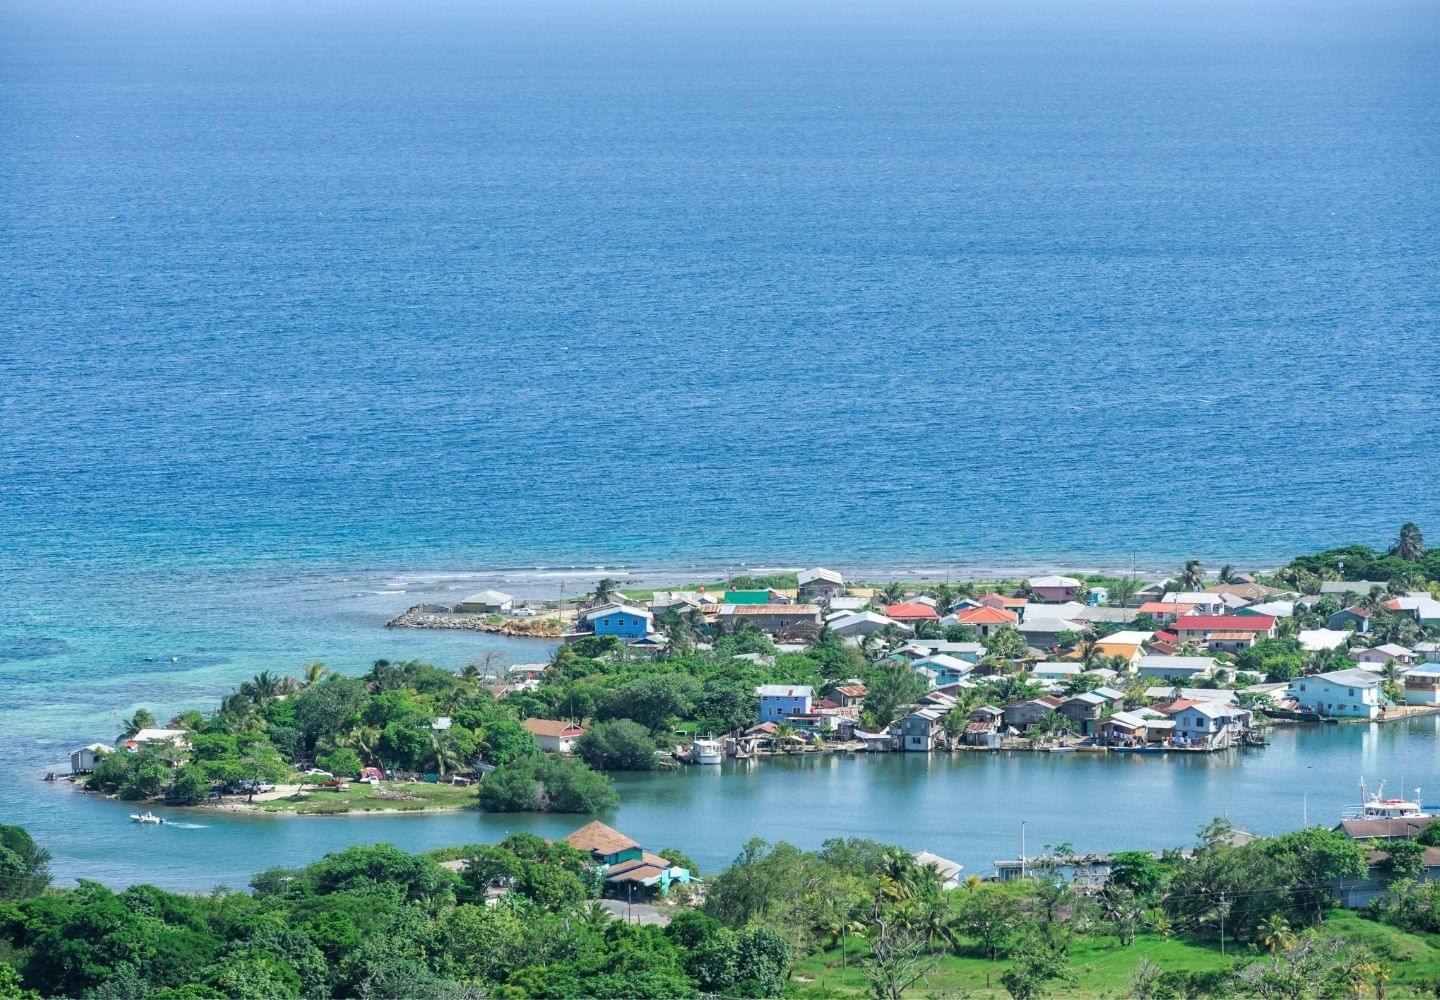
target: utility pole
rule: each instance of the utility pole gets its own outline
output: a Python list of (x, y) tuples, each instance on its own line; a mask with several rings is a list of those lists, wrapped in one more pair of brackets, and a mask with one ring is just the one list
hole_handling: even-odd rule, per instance
[(1225, 956), (1225, 908), (1226, 900), (1225, 891), (1219, 892), (1220, 912), (1220, 949), (1222, 960)]

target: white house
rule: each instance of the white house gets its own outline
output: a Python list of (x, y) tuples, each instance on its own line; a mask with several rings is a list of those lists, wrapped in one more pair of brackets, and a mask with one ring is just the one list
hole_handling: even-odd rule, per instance
[(1345, 646), (1353, 634), (1347, 630), (1317, 629), (1299, 631), (1295, 637), (1305, 651), (1312, 652), (1338, 649)]
[(1428, 663), (1412, 668), (1404, 677), (1405, 701), (1406, 705), (1440, 705), (1440, 664)]
[(1031, 672), (1035, 679), (1049, 681), (1062, 681), (1086, 672), (1083, 664), (1077, 661), (1048, 661), (1035, 663)]
[(911, 634), (914, 630), (909, 626), (873, 612), (863, 611), (848, 614), (829, 621), (828, 626), (834, 633), (846, 639), (854, 639), (879, 632), (890, 627), (897, 629), (903, 634)]
[(144, 728), (122, 741), (127, 745), (159, 744), (161, 743), (182, 746), (186, 744), (188, 739), (188, 731), (183, 729), (149, 728)]
[(570, 753), (576, 740), (585, 734), (584, 729), (569, 722), (534, 718), (528, 718), (522, 722), (522, 727), (531, 733), (542, 750), (549, 752)]
[(1193, 613), (1208, 615), (1219, 615), (1225, 613), (1227, 606), (1222, 594), (1199, 592), (1176, 592), (1165, 593), (1161, 599), (1162, 603), (1170, 604), (1187, 605), (1193, 608)]
[(113, 747), (97, 742), (73, 751), (70, 755), (71, 774), (83, 774), (93, 772), (100, 756), (113, 752)]
[(508, 612), (513, 609), (514, 601), (513, 596), (496, 590), (486, 590), (464, 599), (456, 604), (456, 610), (468, 613), (499, 613)]
[(941, 889), (947, 890), (958, 887), (960, 883), (960, 874), (963, 870), (963, 865), (926, 851), (920, 851), (913, 854), (916, 864), (921, 868), (929, 868), (934, 872), (940, 882)]
[(1364, 718), (1373, 719), (1380, 713), (1382, 698), (1380, 677), (1368, 671), (1356, 668), (1298, 678), (1291, 683), (1290, 691), (1300, 709), (1328, 717)]
[(1219, 702), (1200, 702), (1174, 712), (1171, 716), (1175, 723), (1175, 740), (1182, 745), (1220, 748), (1238, 744), (1251, 723), (1253, 714), (1248, 710)]

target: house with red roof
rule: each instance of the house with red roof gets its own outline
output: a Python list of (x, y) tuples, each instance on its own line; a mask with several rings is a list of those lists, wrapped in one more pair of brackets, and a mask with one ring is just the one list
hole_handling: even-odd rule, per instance
[(1171, 629), (1182, 642), (1207, 642), (1214, 633), (1245, 633), (1253, 635), (1255, 639), (1274, 637), (1277, 619), (1271, 616), (1257, 615), (1184, 615), (1175, 620)]
[(954, 614), (955, 623), (968, 628), (982, 636), (988, 636), (993, 632), (1007, 625), (1013, 627), (1019, 623), (1019, 617), (1014, 611), (985, 605), (980, 607), (966, 609)]
[(912, 625), (922, 621), (939, 621), (939, 615), (934, 607), (926, 604), (913, 602), (884, 606), (883, 611), (884, 616), (894, 621)]

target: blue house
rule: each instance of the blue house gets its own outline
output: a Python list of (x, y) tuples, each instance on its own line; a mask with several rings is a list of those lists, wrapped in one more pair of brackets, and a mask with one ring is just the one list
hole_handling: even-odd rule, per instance
[(670, 886), (677, 882), (685, 884), (693, 880), (692, 873), (686, 868), (675, 865), (666, 858), (644, 851), (638, 842), (597, 821), (576, 830), (563, 840), (572, 847), (589, 854), (596, 863), (605, 882), (607, 891), (630, 899), (647, 898), (668, 893)]
[(627, 642), (644, 638), (649, 635), (653, 616), (648, 610), (621, 605), (610, 605), (589, 611), (584, 616), (584, 620), (589, 623), (595, 635), (611, 635), (616, 636)]
[(759, 722), (781, 722), (797, 715), (805, 715), (810, 714), (813, 690), (810, 686), (786, 685), (763, 685), (756, 688), (756, 694), (759, 699)]

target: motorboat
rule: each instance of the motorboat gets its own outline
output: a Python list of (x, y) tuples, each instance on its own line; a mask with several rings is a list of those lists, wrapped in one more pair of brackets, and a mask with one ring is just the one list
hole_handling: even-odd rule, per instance
[(148, 810), (142, 813), (134, 813), (130, 814), (130, 818), (133, 822), (145, 824), (154, 824), (158, 825), (166, 823), (164, 819), (155, 815)]
[(1364, 778), (1360, 781), (1361, 803), (1358, 807), (1348, 807), (1342, 810), (1342, 819), (1383, 820), (1433, 816), (1437, 814), (1422, 804), (1420, 788), (1416, 788), (1414, 799), (1386, 797), (1384, 793), (1384, 784), (1383, 780), (1373, 794), (1368, 792)]
[(718, 765), (722, 763), (724, 758), (723, 744), (718, 741), (706, 738), (696, 738), (690, 743), (685, 759), (691, 764)]

